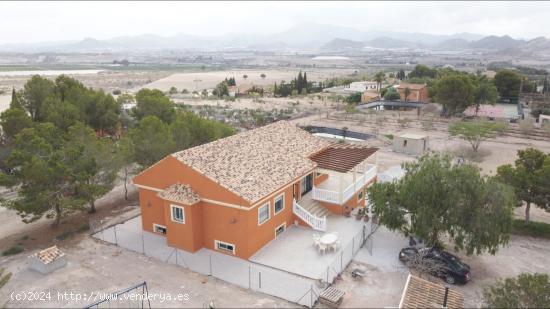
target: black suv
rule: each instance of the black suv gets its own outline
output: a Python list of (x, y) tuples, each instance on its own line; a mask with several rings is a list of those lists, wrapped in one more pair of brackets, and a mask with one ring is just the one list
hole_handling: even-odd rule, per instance
[(455, 256), (447, 252), (433, 248), (427, 248), (417, 249), (412, 247), (402, 248), (399, 254), (399, 260), (411, 267), (426, 267), (426, 271), (430, 272), (433, 275), (441, 278), (450, 284), (459, 283), (466, 284), (470, 279), (470, 266), (462, 262)]

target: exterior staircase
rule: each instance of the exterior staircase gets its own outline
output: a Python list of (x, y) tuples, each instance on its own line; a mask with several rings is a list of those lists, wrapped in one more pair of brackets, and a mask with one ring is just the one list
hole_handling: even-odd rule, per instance
[(321, 218), (330, 214), (330, 213), (331, 212), (321, 205), (318, 201), (314, 200), (310, 200), (307, 204), (304, 205), (300, 204), (301, 206), (314, 216)]
[(326, 217), (329, 213), (329, 211), (318, 203), (318, 202), (313, 200), (305, 201), (301, 201), (304, 205), (299, 204), (295, 199), (293, 202), (293, 213), (297, 215), (301, 219), (313, 228), (313, 229), (321, 231), (326, 231), (327, 227), (327, 221)]

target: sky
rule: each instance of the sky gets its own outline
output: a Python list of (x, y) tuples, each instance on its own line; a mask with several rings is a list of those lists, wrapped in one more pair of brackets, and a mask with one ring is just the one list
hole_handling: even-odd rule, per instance
[(301, 22), (310, 22), (350, 27), (360, 30), (399, 31), (438, 34), (449, 34), (467, 32), (485, 35), (509, 35), (513, 37), (526, 39), (542, 36), (550, 37), (550, 2), (351, 2), (163, 2), (47, 2), (2, 2), (0, 8), (0, 44), (74, 40), (80, 40), (87, 37), (103, 39), (127, 35), (152, 34), (169, 36), (181, 33), (200, 35), (218, 35), (226, 33), (274, 33), (283, 31)]

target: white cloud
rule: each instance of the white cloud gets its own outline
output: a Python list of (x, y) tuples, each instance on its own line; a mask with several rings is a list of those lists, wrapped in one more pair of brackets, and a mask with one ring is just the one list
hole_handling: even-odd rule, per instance
[(209, 35), (228, 33), (271, 33), (285, 30), (295, 24), (305, 21), (346, 26), (364, 30), (388, 30), (442, 34), (465, 32), (502, 35), (508, 34), (514, 37), (530, 38), (538, 36), (550, 36), (550, 3), (546, 2), (203, 2), (0, 2), (0, 43), (48, 41), (55, 40), (73, 40), (91, 37), (102, 39), (123, 35), (134, 35), (148, 33), (171, 35), (182, 33)]

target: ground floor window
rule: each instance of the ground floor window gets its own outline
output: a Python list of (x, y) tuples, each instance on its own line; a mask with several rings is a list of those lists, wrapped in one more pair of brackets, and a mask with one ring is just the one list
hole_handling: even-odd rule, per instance
[(156, 224), (153, 224), (154, 231), (155, 233), (164, 234), (164, 236), (167, 232), (167, 228), (164, 226)]
[(218, 250), (233, 253), (231, 254), (235, 254), (235, 246), (232, 244), (216, 240), (215, 241), (215, 248)]
[(285, 222), (275, 229), (275, 237), (279, 236), (281, 234), (285, 231), (286, 227), (286, 222)]

